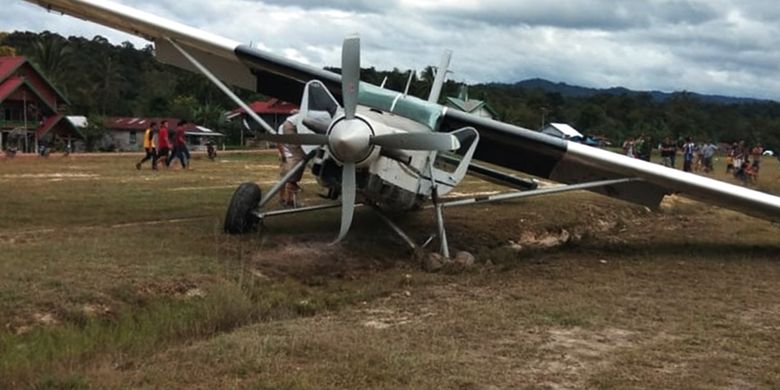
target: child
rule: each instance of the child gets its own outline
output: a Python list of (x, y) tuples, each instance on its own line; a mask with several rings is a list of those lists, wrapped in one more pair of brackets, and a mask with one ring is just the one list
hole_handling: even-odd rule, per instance
[(747, 172), (749, 178), (752, 183), (757, 183), (760, 164), (759, 161), (754, 159)]
[(739, 179), (745, 185), (750, 178), (750, 166), (749, 162), (745, 161), (747, 162), (742, 162), (738, 169), (735, 169), (735, 173), (734, 171), (735, 178)]
[(734, 169), (733, 161), (733, 157), (731, 153), (729, 153), (726, 157), (726, 173), (730, 173), (735, 170)]

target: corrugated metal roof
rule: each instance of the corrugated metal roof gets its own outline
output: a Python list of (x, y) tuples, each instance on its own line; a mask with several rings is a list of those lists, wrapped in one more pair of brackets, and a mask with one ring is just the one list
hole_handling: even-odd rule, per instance
[[(278, 114), (289, 115), (295, 112), (300, 106), (273, 98), (266, 101), (255, 101), (249, 104), (249, 107), (255, 112), (259, 114)], [(228, 115), (228, 119), (231, 119), (244, 112), (243, 108), (239, 107), (231, 111)]]
[(79, 127), (83, 128), (87, 126), (88, 122), (87, 121), (87, 117), (85, 116), (67, 116), (67, 118), (75, 127)]
[(26, 58), (21, 56), (8, 56), (4, 57), (0, 57), (0, 81), (6, 78), (9, 76), (26, 61)]
[(478, 110), (483, 108), (489, 112), (492, 116), (497, 116), (497, 114), (487, 102), (480, 100), (472, 99), (464, 100), (460, 98), (452, 97), (447, 97), (446, 102), (451, 106), (465, 112), (469, 113), (473, 113)]
[(23, 86), (42, 102), (51, 112), (57, 112), (57, 107), (51, 106), (47, 100), (43, 98), (37, 89), (23, 77), (12, 77), (1, 83), (0, 84), (0, 102), (4, 101), (9, 96)]
[(1, 102), (18, 89), (25, 81), (21, 78), (16, 77), (7, 80), (1, 83), (0, 84), (0, 102)]
[(186, 135), (208, 136), (222, 137), (225, 134), (220, 133), (204, 127), (200, 126), (195, 126), (195, 128), (186, 131)]
[(68, 100), (61, 91), (54, 86), (37, 67), (24, 56), (5, 56), (0, 58), (0, 82), (13, 75), (15, 71), (25, 64), (26, 64), (43, 80), (47, 87), (57, 95), (61, 101), (68, 105), (70, 104)]
[(561, 132), (564, 136), (568, 138), (577, 137), (584, 137), (581, 133), (569, 125), (564, 123), (551, 123), (547, 126), (552, 127)]
[(64, 115), (58, 114), (47, 117), (38, 129), (36, 129), (36, 135), (39, 139), (45, 134), (64, 117)]

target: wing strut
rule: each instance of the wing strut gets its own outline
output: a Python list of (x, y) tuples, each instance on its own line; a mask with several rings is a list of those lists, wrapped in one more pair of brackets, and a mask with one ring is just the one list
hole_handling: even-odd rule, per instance
[(273, 134), (277, 132), (269, 125), (245, 103), (212, 73), (204, 66), (186, 51), (179, 46), (175, 41), (168, 37), (165, 39), (170, 43), (194, 66), (203, 74), (224, 93), (239, 106), (268, 133)]
[(621, 178), (617, 179), (605, 180), (575, 184), (565, 185), (559, 185), (527, 191), (515, 191), (487, 196), (478, 197), (454, 200), (440, 203), (437, 205), (428, 205), (423, 208), (428, 209), (435, 207), (440, 207), (442, 208), (460, 206), (497, 202), (522, 198), (560, 193), (578, 190), (582, 190), (621, 184), (638, 181), (643, 181), (638, 178)]

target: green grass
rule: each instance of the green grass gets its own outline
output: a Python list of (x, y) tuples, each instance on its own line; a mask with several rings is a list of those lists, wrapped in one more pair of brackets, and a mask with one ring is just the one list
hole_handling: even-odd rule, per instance
[[(336, 247), (326, 245), (338, 231), (338, 210), (269, 220), (264, 231), (239, 238), (221, 234), (225, 206), (238, 182), (255, 180), (265, 189), (278, 177), (274, 153), (221, 154), (217, 161), (195, 160), (192, 171), (135, 171), (133, 157), (99, 156), (39, 159), (27, 158), (0, 161), (0, 216), (0, 387), (5, 388), (357, 388), (635, 388), (771, 387), (780, 381), (777, 327), (780, 313), (777, 227), (766, 222), (695, 202), (671, 200), (658, 213), (588, 193), (572, 193), (508, 203), (446, 210), (452, 249), (471, 251), (481, 264), (467, 273), (427, 274), (388, 229), (370, 213), (360, 209), (347, 242)], [(530, 235), (560, 235), (564, 230), (577, 238), (557, 247), (517, 250), (508, 245)], [(432, 212), (395, 216), (414, 238), (422, 241), (435, 229)], [(780, 194), (777, 164), (765, 160), (758, 188)], [(458, 191), (487, 191), (496, 187), (470, 178)], [(315, 183), (304, 183), (304, 203), (318, 202)], [(713, 176), (732, 181), (719, 166)]]

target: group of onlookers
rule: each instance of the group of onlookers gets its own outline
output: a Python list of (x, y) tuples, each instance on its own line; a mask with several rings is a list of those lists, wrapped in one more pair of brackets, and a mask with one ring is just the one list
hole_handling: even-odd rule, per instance
[(650, 138), (643, 134), (636, 138), (631, 137), (626, 140), (623, 144), (623, 149), (625, 154), (630, 157), (635, 158), (642, 159), (640, 160), (650, 161), (651, 151), (652, 153), (652, 147)]
[[(683, 160), (683, 170), (687, 172), (696, 172), (700, 171), (708, 173), (713, 171), (713, 160), (720, 147), (709, 141), (698, 144), (697, 145), (691, 137), (687, 137), (683, 143), (679, 143), (667, 137), (658, 145), (662, 165), (675, 168), (675, 160), (680, 150)], [(752, 148), (747, 147), (745, 141), (738, 141), (727, 147), (725, 151), (727, 167), (725, 172), (732, 173), (737, 178), (745, 182), (757, 180), (760, 166), (760, 160), (764, 150), (760, 143)], [(623, 153), (630, 157), (650, 161), (652, 146), (650, 138), (643, 135), (636, 138), (628, 138), (623, 144)]]
[(760, 143), (752, 148), (748, 148), (743, 140), (731, 145), (726, 156), (726, 173), (733, 173), (735, 177), (745, 182), (751, 181), (755, 182), (758, 178), (761, 157), (764, 153), (764, 149)]
[(187, 121), (183, 120), (178, 122), (176, 127), (172, 133), (169, 129), (167, 120), (163, 120), (159, 129), (156, 122), (151, 122), (150, 126), (146, 130), (144, 134), (144, 147), (146, 154), (140, 161), (136, 163), (136, 168), (140, 170), (143, 163), (150, 160), (152, 161), (152, 169), (157, 170), (158, 163), (162, 163), (164, 167), (168, 168), (173, 161), (178, 158), (183, 169), (188, 169), (191, 156), (186, 144), (186, 137), (185, 128)]

